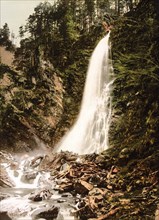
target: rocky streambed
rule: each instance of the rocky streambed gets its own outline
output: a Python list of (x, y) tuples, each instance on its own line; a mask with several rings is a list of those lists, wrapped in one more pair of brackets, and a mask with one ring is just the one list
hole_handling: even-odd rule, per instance
[(158, 171), (145, 170), (145, 165), (140, 162), (140, 166), (136, 164), (126, 170), (115, 161), (115, 159), (103, 154), (99, 155), (95, 154), (81, 156), (67, 152), (63, 152), (56, 154), (50, 153), (42, 156), (42, 154), (30, 157), (23, 155), (19, 161), (14, 156), (1, 152), (2, 165), (1, 186), (0, 191), (1, 195), (0, 216), (3, 220), (32, 220), (37, 219), (42, 220), (50, 220), (54, 219), (61, 220), (72, 220), (81, 219), (86, 220), (123, 219), (128, 220), (153, 219), (158, 220), (159, 189), (158, 180)]
[(50, 175), (51, 170), (48, 163), (48, 156), (44, 155), (33, 156), (31, 157), (25, 154), (24, 154), (19, 157), (11, 155), (5, 152), (1, 152), (1, 160), (0, 191), (0, 219), (7, 220), (11, 219), (14, 220), (20, 220), (45, 219), (70, 220), (74, 220), (77, 218), (71, 213), (75, 208), (75, 197), (70, 193), (59, 193), (58, 186), (54, 177)]

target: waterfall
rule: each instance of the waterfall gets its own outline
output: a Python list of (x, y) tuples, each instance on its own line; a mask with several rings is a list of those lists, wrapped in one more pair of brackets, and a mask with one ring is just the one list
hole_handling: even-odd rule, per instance
[(113, 71), (111, 60), (109, 59), (110, 51), (109, 39), (110, 33), (108, 33), (98, 44), (94, 50), (90, 60), (87, 75), (82, 103), (80, 112), (76, 122), (68, 133), (64, 136), (59, 144), (55, 147), (55, 151), (70, 151), (75, 153), (82, 154), (99, 153), (107, 149), (109, 145), (108, 140), (108, 136), (111, 118), (111, 94), (110, 96), (113, 81), (112, 77)]

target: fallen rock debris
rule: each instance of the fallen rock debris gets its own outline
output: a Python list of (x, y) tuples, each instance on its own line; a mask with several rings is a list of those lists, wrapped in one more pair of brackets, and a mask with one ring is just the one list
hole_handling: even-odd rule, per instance
[(36, 191), (31, 193), (28, 197), (29, 200), (30, 198), (30, 200), (38, 202), (38, 201), (47, 200), (51, 198), (52, 194), (50, 191), (51, 190), (46, 189), (42, 189), (40, 190), (36, 190)]
[(52, 157), (45, 167), (49, 168), (52, 174), (51, 178), (57, 183), (55, 188), (60, 193), (70, 193), (76, 197), (76, 202), (74, 214), (80, 219), (87, 220), (87, 219), (91, 220), (120, 219), (131, 220), (155, 219), (155, 212), (158, 213), (157, 205), (159, 202), (159, 186), (158, 182), (159, 178), (159, 172), (152, 173), (150, 170), (146, 173), (142, 166), (135, 166), (131, 173), (122, 173), (124, 168), (111, 164), (108, 166), (104, 160), (104, 157), (95, 154), (91, 155), (80, 156), (67, 152), (61, 152), (61, 153), (52, 155)]
[[(101, 155), (94, 154), (81, 156), (67, 152), (62, 152), (60, 153), (47, 155), (43, 157), (38, 157), (31, 161), (31, 165), (35, 165), (36, 169), (38, 164), (38, 171), (51, 172), (50, 182), (52, 183), (52, 189), (58, 191), (63, 198), (71, 196), (75, 198), (75, 205), (72, 204), (74, 210), (73, 214), (82, 220), (103, 220), (108, 219), (115, 220), (119, 219), (130, 220), (141, 220), (152, 219), (159, 220), (159, 204), (159, 172), (158, 167), (152, 170), (147, 161), (148, 160), (132, 162), (129, 166), (125, 166), (115, 163), (114, 159)], [(49, 219), (56, 218), (59, 212), (59, 207), (54, 206), (42, 209), (42, 208), (34, 210), (32, 214), (35, 217)], [(47, 189), (41, 189), (30, 194), (28, 198), (29, 199), (35, 202), (39, 202), (43, 200), (48, 200), (53, 196), (52, 192)], [(1, 177), (2, 186), (9, 185), (5, 178), (5, 173)], [(65, 202), (65, 199), (60, 199), (56, 202), (61, 203)], [(3, 194), (0, 199), (4, 199)]]
[(46, 207), (38, 208), (34, 210), (33, 211), (31, 215), (34, 219), (41, 218), (43, 218), (49, 220), (56, 219), (58, 215), (59, 211), (59, 208), (54, 206), (50, 207)]

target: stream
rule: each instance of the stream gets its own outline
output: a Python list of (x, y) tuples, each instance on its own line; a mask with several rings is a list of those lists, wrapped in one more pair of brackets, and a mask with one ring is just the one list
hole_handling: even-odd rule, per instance
[(0, 219), (5, 220), (10, 220), (8, 219), (17, 220), (35, 220), (33, 219), (42, 220), (50, 220), (54, 219), (61, 220), (74, 220), (78, 219), (71, 213), (75, 210), (75, 198), (69, 193), (58, 193), (58, 187), (55, 181), (51, 176), (49, 171), (41, 170), (40, 166), (43, 156), (40, 155), (35, 157), (28, 157), (23, 156), (24, 159), (21, 158), (17, 160), (12, 156), (12, 161), (8, 161), (1, 164), (5, 171), (7, 176), (13, 187), (0, 187), (0, 195), (1, 199), (0, 206)]

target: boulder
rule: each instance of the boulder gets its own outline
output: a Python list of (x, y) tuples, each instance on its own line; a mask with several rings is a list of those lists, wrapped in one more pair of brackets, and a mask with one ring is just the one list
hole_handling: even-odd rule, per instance
[(0, 212), (0, 219), (3, 220), (13, 220), (8, 216), (7, 212)]
[(49, 206), (51, 207), (44, 207), (38, 208), (33, 211), (31, 215), (33, 218), (43, 218), (47, 220), (51, 220), (57, 217), (59, 212), (59, 208), (54, 206)]

